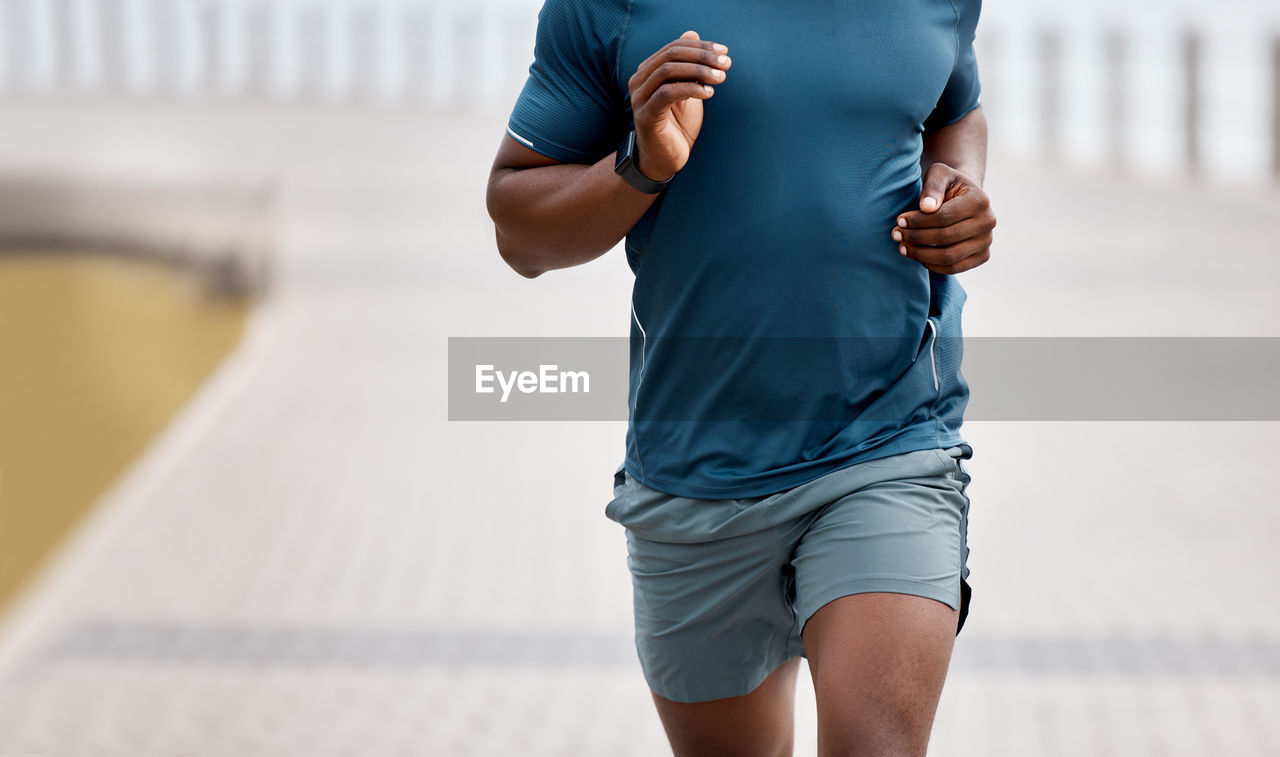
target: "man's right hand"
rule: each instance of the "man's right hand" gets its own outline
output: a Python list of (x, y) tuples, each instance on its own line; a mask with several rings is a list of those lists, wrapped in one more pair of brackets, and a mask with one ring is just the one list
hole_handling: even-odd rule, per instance
[(703, 114), (701, 101), (713, 96), (713, 85), (723, 82), (731, 62), (725, 45), (702, 40), (695, 31), (687, 31), (642, 62), (628, 83), (636, 130), (640, 172), (654, 181), (666, 180), (684, 167), (702, 124)]

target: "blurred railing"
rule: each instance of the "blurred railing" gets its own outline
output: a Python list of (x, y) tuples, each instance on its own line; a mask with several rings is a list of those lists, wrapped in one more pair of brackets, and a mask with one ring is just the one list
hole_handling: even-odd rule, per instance
[(0, 90), (7, 94), (60, 95), (121, 95), (195, 100), (250, 97), (281, 101), (355, 102), (393, 106), (420, 105), (494, 104), (508, 98), (523, 80), (532, 53), (538, 3), (531, 0), (0, 0)]
[[(251, 99), (272, 102), (354, 103), (390, 107), (509, 107), (527, 72), (540, 0), (0, 0), (0, 96), (117, 96), (195, 101)], [(1187, 168), (1191, 173), (1280, 178), (1280, 35), (1241, 21), (1225, 30), (1154, 27), (1149, 14), (1134, 11), (1130, 27), (1081, 26), (1065, 19), (1046, 24), (988, 13), (978, 36), (987, 110), (1003, 146), (1050, 157), (1090, 160), (1118, 168)]]
[(1199, 26), (1153, 25), (1147, 15), (1139, 15), (1129, 26), (1028, 23), (1017, 25), (997, 20), (980, 28), (978, 45), (984, 85), (984, 106), (993, 125), (993, 143), (1053, 160), (1085, 161), (1120, 171), (1136, 169), (1251, 180), (1280, 179), (1280, 32), (1270, 31), (1266, 22)]

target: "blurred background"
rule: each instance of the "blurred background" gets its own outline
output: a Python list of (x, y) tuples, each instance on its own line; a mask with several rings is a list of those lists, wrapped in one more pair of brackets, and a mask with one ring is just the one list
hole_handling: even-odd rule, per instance
[[(617, 755), (662, 754), (666, 743), (635, 659), (623, 531), (603, 516), (626, 430), (623, 422), (449, 423), (445, 404), (449, 336), (627, 336), (631, 274), (620, 252), (530, 282), (500, 261), (483, 201), (487, 173), (532, 56), (537, 0), (0, 0), (0, 755)], [(1280, 755), (1280, 615), (1271, 578), (1280, 570), (1274, 422), (972, 421), (970, 536), (973, 603), (937, 716), (931, 755)], [(968, 336), (1280, 336), (1280, 6), (1264, 0), (1140, 3), (986, 0), (977, 43), (992, 142), (987, 186), (1001, 221), (991, 263), (963, 275)], [(797, 754), (813, 754), (816, 728), (806, 670), (799, 688)]]

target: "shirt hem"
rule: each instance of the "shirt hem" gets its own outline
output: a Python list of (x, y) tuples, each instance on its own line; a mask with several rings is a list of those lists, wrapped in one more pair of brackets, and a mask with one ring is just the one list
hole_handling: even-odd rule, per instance
[(719, 486), (708, 486), (668, 480), (644, 473), (628, 452), (623, 463), (628, 474), (636, 481), (652, 489), (677, 496), (693, 498), (736, 499), (769, 495), (802, 485), (829, 473), (852, 465), (908, 452), (932, 449), (943, 449), (967, 443), (958, 430), (948, 434), (938, 433), (931, 423), (926, 431), (904, 436), (884, 445), (867, 450), (833, 464), (805, 470), (788, 476), (775, 477), (769, 474), (753, 477), (760, 480), (754, 483)]

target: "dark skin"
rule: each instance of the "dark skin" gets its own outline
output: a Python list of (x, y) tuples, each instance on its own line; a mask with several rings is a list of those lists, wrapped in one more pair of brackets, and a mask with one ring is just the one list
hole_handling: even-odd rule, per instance
[[(924, 754), (949, 662), (959, 613), (938, 600), (901, 593), (867, 592), (842, 596), (816, 611), (802, 633), (818, 705), (820, 755), (874, 754), (917, 757)], [(517, 272), (531, 279), (551, 270), (579, 265), (601, 256), (622, 240), (658, 196), (639, 192), (614, 173), (613, 153), (590, 165), (564, 164), (542, 155), (505, 134), (488, 179), (487, 202), (501, 256)], [(896, 226), (885, 230), (904, 254), (938, 274), (956, 274), (988, 261), (995, 219), (983, 187), (988, 126), (980, 107), (950, 125), (925, 133), (922, 163), (924, 178), (919, 209), (901, 213)], [(646, 58), (628, 82), (636, 125), (640, 172), (655, 181), (671, 177), (684, 167), (702, 125), (703, 103), (726, 78), (732, 63), (727, 48), (689, 31)], [(790, 755), (793, 747), (795, 682), (800, 658), (791, 658), (748, 695), (686, 704), (651, 693), (676, 757), (723, 755), (742, 757)]]
[[(640, 219), (658, 196), (637, 191), (615, 173), (613, 153), (592, 165), (563, 164), (529, 149), (505, 133), (488, 181), (487, 206), (494, 221), (499, 252), (512, 268), (529, 279), (555, 269), (581, 265), (611, 250)], [(702, 100), (712, 97), (715, 84), (722, 82), (731, 63), (724, 45), (698, 39), (696, 32), (687, 32), (646, 59), (628, 81), (636, 125), (640, 172), (655, 180), (668, 178), (683, 167), (702, 124)]]
[[(529, 149), (505, 133), (491, 170), (486, 199), (501, 256), (517, 272), (531, 279), (551, 270), (579, 265), (601, 256), (621, 241), (657, 197), (636, 190), (613, 172), (613, 153), (591, 165), (562, 163)], [(924, 183), (919, 210), (905, 212), (898, 217), (899, 227), (888, 231), (902, 252), (938, 274), (955, 274), (988, 261), (996, 219), (982, 185), (985, 173), (987, 134), (986, 118), (980, 106), (950, 126), (925, 133), (922, 163)], [(713, 97), (715, 85), (725, 81), (732, 63), (726, 46), (701, 39), (690, 30), (643, 61), (628, 83), (636, 125), (640, 172), (657, 181), (671, 176), (683, 168), (702, 125), (703, 101)]]
[(891, 231), (892, 238), (899, 243), (899, 251), (939, 274), (955, 274), (985, 263), (989, 258), (996, 219), (982, 185), (985, 175), (987, 136), (987, 122), (979, 106), (952, 125), (925, 133), (922, 166), (924, 177), (919, 210), (902, 213), (898, 218), (898, 227)]

